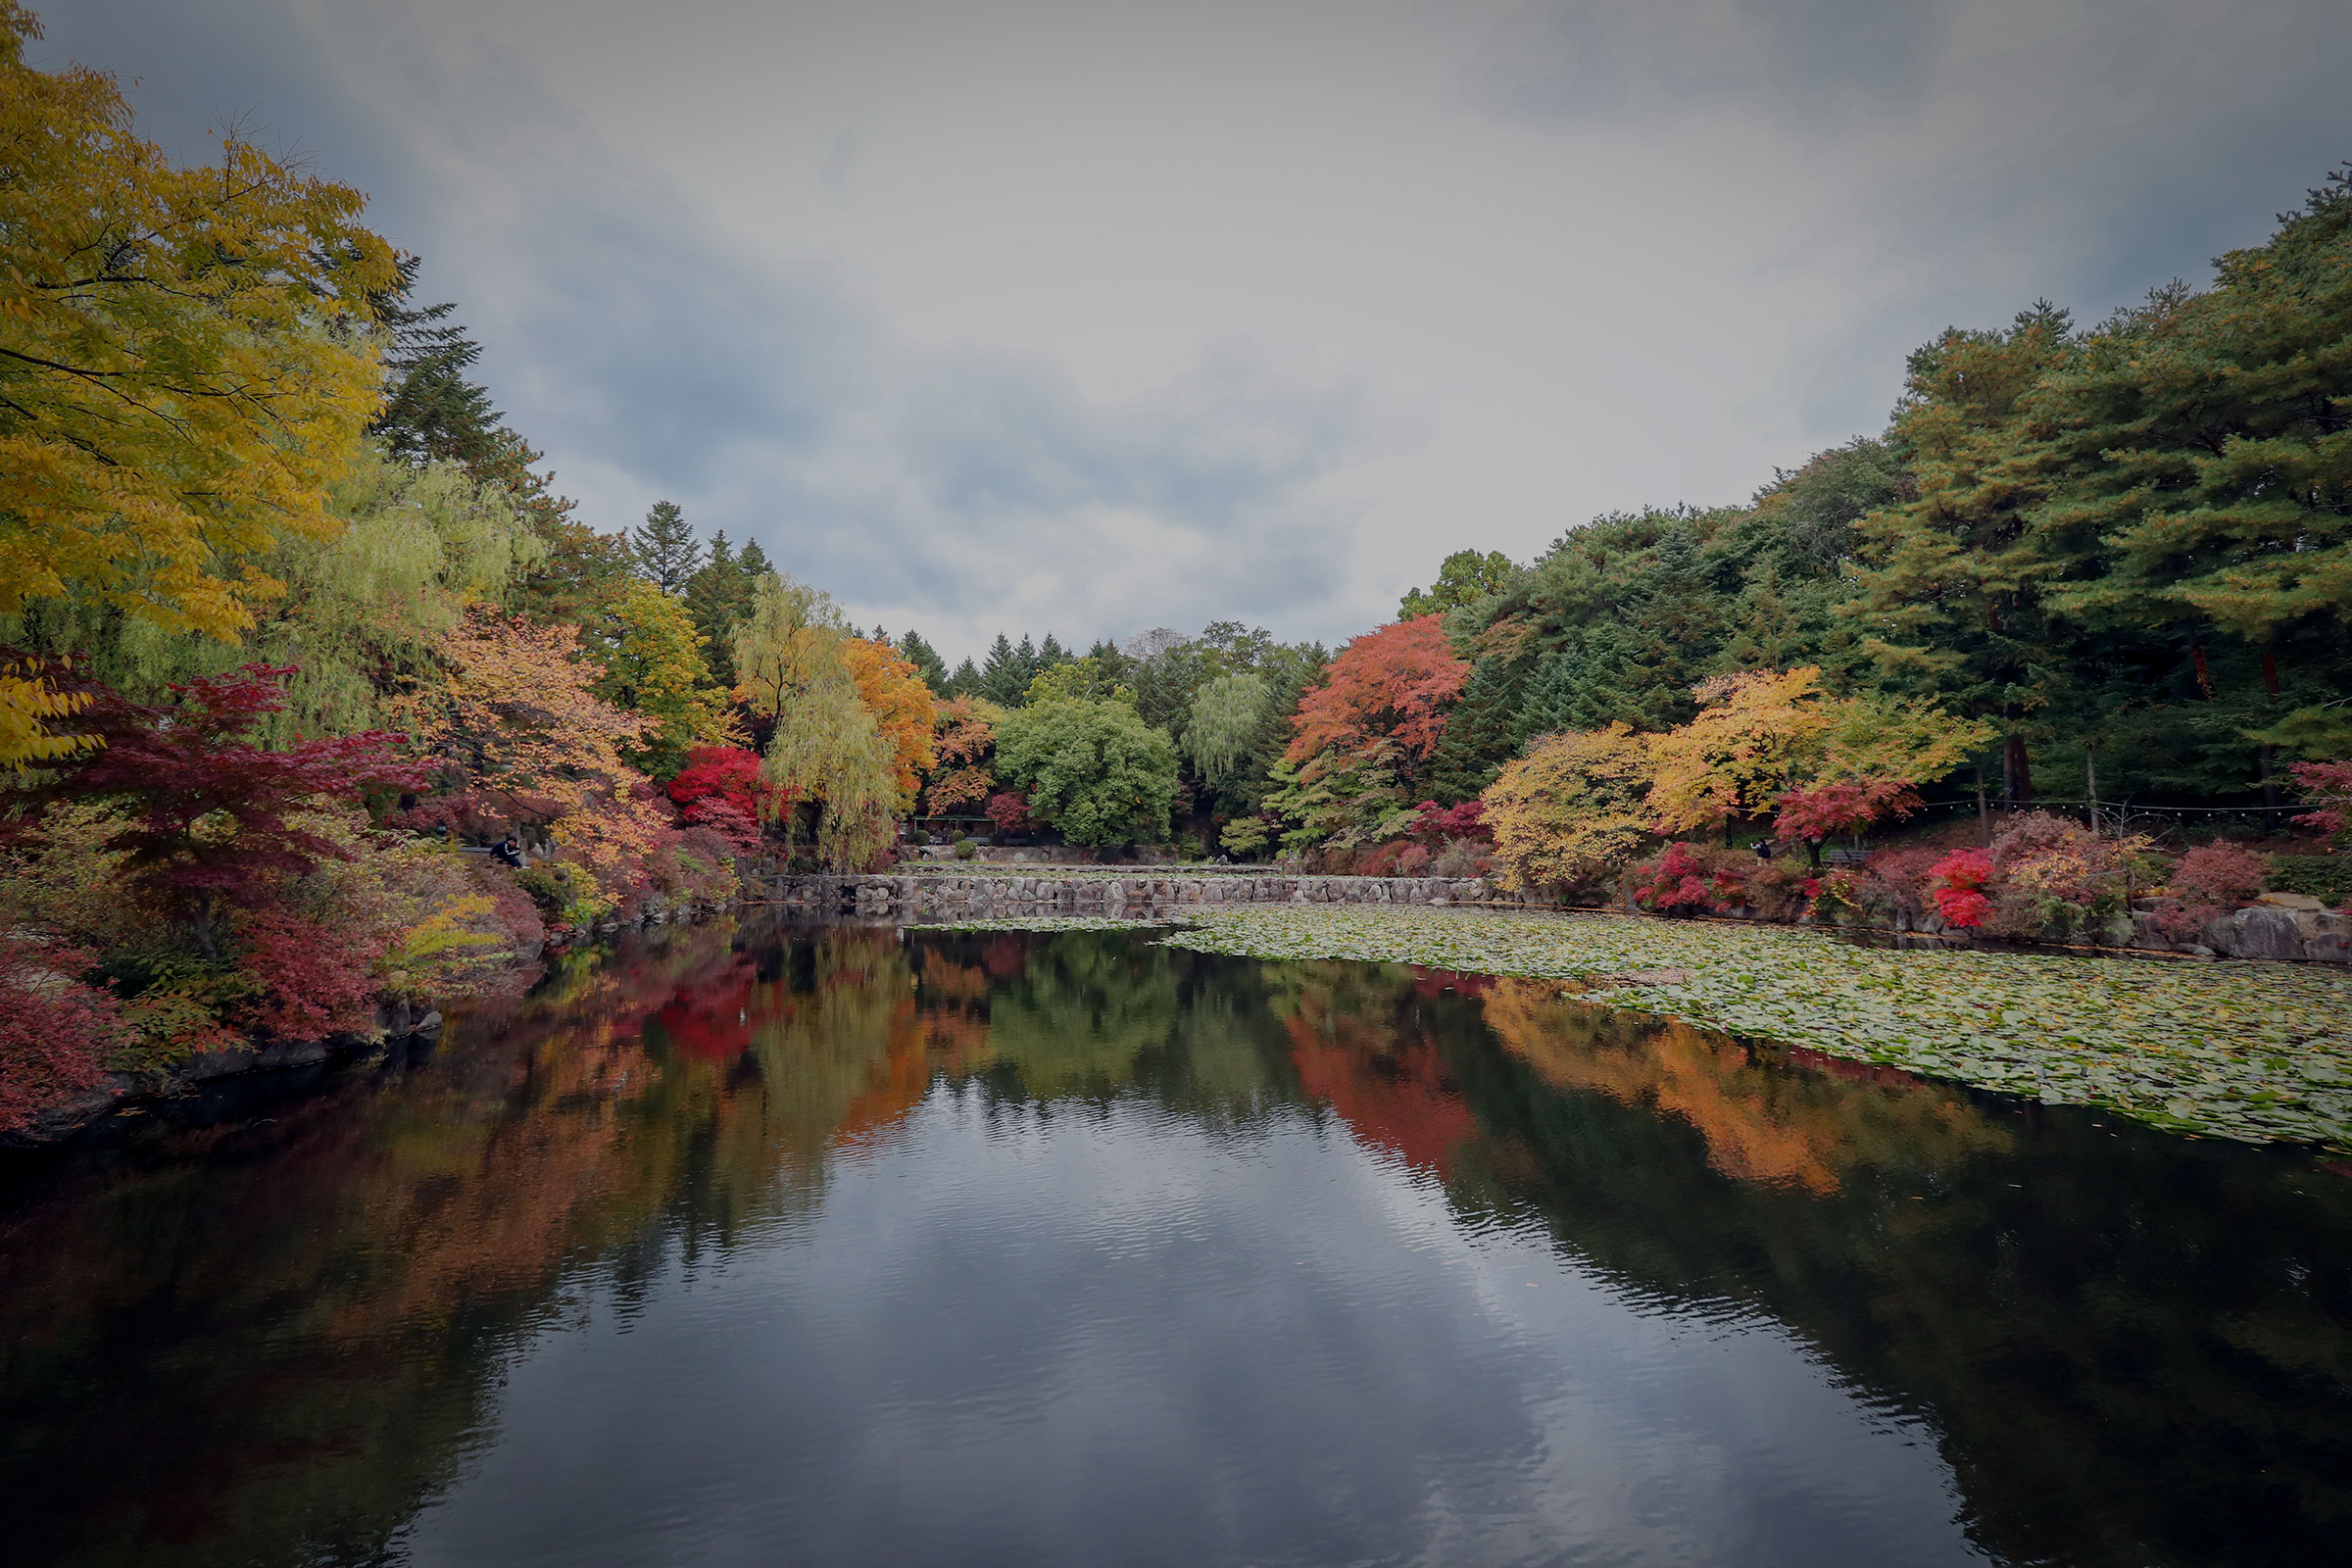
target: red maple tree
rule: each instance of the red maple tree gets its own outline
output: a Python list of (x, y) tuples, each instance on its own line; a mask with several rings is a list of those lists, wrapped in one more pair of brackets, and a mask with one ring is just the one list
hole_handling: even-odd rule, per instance
[(1820, 844), (1841, 833), (1859, 833), (1886, 815), (1901, 818), (1919, 808), (1921, 801), (1915, 789), (1907, 783), (1886, 780), (1861, 781), (1840, 779), (1820, 782), (1790, 790), (1780, 796), (1773, 834), (1780, 840), (1804, 842), (1814, 866), (1820, 864)]
[(50, 777), (35, 793), (42, 798), (107, 799), (126, 808), (132, 821), (107, 841), (107, 848), (126, 854), (125, 871), (135, 890), (187, 924), (199, 953), (219, 958), (220, 919), (225, 910), (257, 908), (269, 900), (273, 877), (306, 872), (322, 859), (350, 859), (350, 850), (291, 820), (298, 808), (321, 798), (351, 800), (367, 787), (422, 788), (424, 774), (396, 751), (400, 737), (379, 731), (268, 747), (254, 734), (265, 718), (285, 707), (284, 682), (293, 668), (251, 663), (228, 675), (204, 677), (173, 688), (171, 702), (142, 705), (101, 688), (74, 726), (101, 742), (99, 749), (38, 767)]
[(1430, 758), (1444, 733), (1448, 712), (1468, 677), (1471, 665), (1454, 654), (1444, 633), (1440, 615), (1430, 614), (1393, 623), (1353, 639), (1333, 662), (1324, 682), (1303, 694), (1293, 717), (1294, 736), (1285, 754), (1288, 760), (1300, 764), (1330, 750), (1350, 760), (1380, 749), (1391, 753), (1401, 772)]

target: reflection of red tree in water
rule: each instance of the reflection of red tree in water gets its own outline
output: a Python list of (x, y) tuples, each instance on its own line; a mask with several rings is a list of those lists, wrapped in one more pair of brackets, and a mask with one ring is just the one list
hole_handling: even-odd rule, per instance
[(1415, 965), (1415, 993), (1426, 999), (1434, 999), (1443, 992), (1451, 991), (1466, 997), (1478, 997), (1494, 984), (1494, 977), (1427, 967)]
[(725, 1061), (749, 1048), (756, 1016), (755, 987), (756, 969), (750, 959), (741, 956), (723, 970), (699, 978), (691, 988), (678, 991), (655, 1015), (655, 1023), (682, 1054), (713, 1061)]
[(989, 943), (982, 953), (982, 966), (991, 978), (1001, 980), (1017, 978), (1025, 973), (1028, 960), (1026, 946), (1016, 937), (999, 937)]
[(1327, 1037), (1304, 1012), (1286, 1021), (1293, 1042), (1292, 1060), (1304, 1092), (1329, 1103), (1362, 1145), (1394, 1152), (1414, 1166), (1445, 1174), (1453, 1152), (1477, 1134), (1477, 1122), (1452, 1085), (1432, 1043), (1425, 1036), (1380, 1051), (1346, 1027)]

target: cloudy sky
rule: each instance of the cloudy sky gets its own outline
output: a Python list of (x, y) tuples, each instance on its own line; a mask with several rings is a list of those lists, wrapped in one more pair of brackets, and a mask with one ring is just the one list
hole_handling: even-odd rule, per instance
[(375, 225), (425, 260), (424, 292), (460, 301), (496, 397), (599, 528), (626, 526), (662, 496), (835, 593), (864, 624), (918, 625), (955, 656), (1005, 625), (1079, 640), (1229, 616), (1336, 640), (1393, 614), (1397, 595), (1465, 544), (1526, 557), (1598, 512), (1740, 498), (1811, 452), (1882, 426), (1909, 349), (1948, 324), (1996, 324), (2044, 294), (2089, 318), (2249, 242), (2352, 150), (2352, 7), (2335, 0), (48, 0), (36, 62), (105, 67), (124, 78), (148, 134), (192, 157), (230, 119), (370, 193)]

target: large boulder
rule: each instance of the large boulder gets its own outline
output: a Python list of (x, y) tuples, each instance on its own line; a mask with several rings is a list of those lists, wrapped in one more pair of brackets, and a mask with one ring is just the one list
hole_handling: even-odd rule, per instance
[(2277, 959), (2299, 959), (2303, 955), (2304, 942), (2294, 911), (2257, 905), (2237, 911), (2227, 920), (2228, 945), (2219, 949), (2238, 958)]

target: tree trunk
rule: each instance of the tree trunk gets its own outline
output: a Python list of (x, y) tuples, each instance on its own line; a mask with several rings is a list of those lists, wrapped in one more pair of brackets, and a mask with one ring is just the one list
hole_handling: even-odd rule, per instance
[[(2259, 745), (2258, 764), (2264, 803), (2274, 813), (2265, 823), (2266, 831), (2276, 820), (2275, 812), (2284, 802), (2275, 774), (2276, 746), (2266, 742)], [(2274, 650), (2266, 644), (2262, 653), (2262, 665), (2266, 694), (2266, 718), (2275, 719), (2279, 687)]]
[(211, 889), (199, 890), (192, 922), (192, 933), (199, 953), (207, 961), (217, 961), (220, 956), (214, 928), (214, 911), (215, 895)]
[(2026, 745), (2022, 735), (2012, 733), (2007, 739), (2003, 753), (2004, 798), (2006, 803), (2013, 806), (2029, 802), (2034, 794)]

